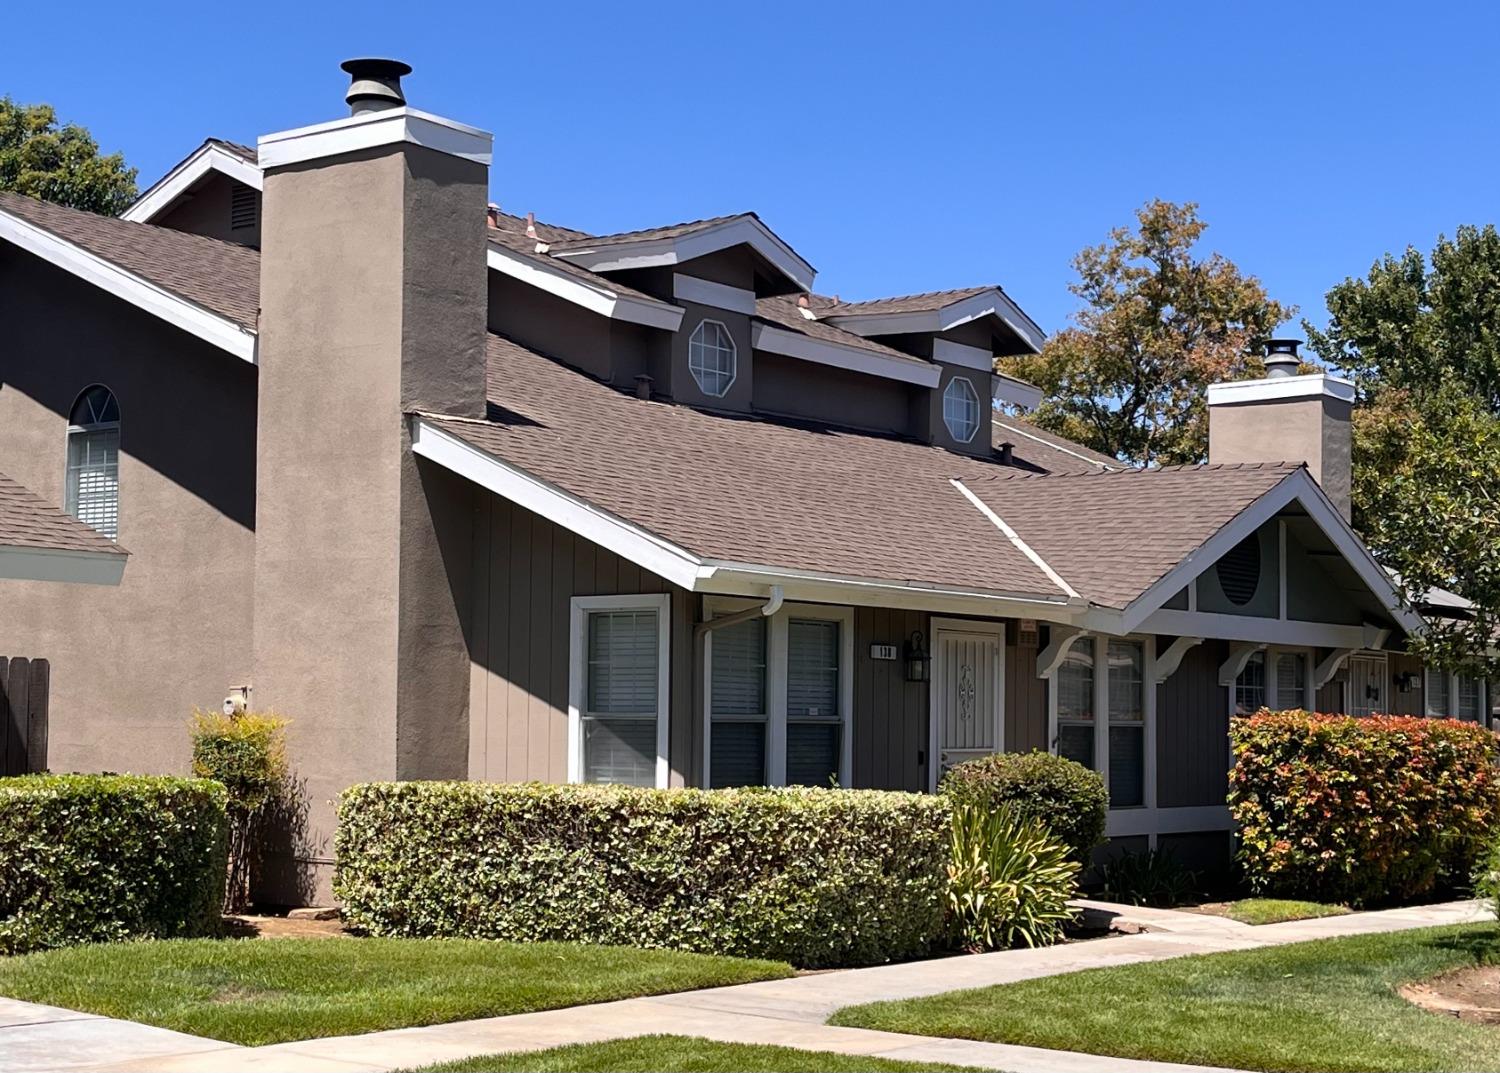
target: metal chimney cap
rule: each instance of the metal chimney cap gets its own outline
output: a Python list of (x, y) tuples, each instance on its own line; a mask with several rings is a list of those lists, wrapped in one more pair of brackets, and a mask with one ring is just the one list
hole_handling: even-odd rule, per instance
[(1295, 338), (1279, 338), (1265, 340), (1265, 363), (1268, 378), (1282, 378), (1296, 375), (1301, 365), (1298, 349), (1303, 341)]
[(351, 83), (345, 98), (353, 115), (399, 107), (406, 103), (400, 82), (401, 78), (412, 71), (411, 66), (402, 61), (385, 58), (353, 58), (342, 63), (340, 68), (351, 76)]

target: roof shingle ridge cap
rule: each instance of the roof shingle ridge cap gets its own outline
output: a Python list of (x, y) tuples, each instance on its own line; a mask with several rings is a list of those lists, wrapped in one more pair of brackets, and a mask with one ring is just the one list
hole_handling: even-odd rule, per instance
[(585, 238), (571, 238), (551, 243), (556, 248), (570, 248), (575, 245), (608, 240), (617, 240), (658, 231), (720, 223), (739, 218), (750, 217), (764, 223), (753, 209), (738, 212), (626, 230), (592, 235)]
[(987, 481), (1006, 480), (1038, 480), (1049, 481), (1084, 480), (1149, 476), (1155, 474), (1207, 471), (1260, 471), (1290, 473), (1307, 467), (1306, 463), (1281, 461), (1260, 461), (1232, 463), (1187, 463), (1153, 467), (1126, 466), (1122, 463), (1119, 469), (1101, 469), (1080, 473), (1035, 473), (1018, 470), (981, 476), (974, 479)]
[(988, 290), (993, 290), (1005, 293), (999, 284), (977, 284), (964, 287), (944, 288), (907, 294), (887, 295), (876, 298), (853, 300), (837, 300), (834, 305), (841, 307), (847, 307), (905, 300), (961, 294), (976, 294)]

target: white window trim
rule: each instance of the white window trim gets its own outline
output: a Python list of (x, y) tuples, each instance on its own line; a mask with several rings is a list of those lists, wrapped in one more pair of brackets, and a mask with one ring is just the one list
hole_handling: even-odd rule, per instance
[[(953, 376), (944, 388), (941, 397), (944, 425), (949, 434), (956, 442), (971, 443), (982, 426), (982, 407), (980, 403), (980, 396), (971, 379), (965, 376)], [(947, 408), (949, 392), (961, 383), (967, 387), (974, 409), (974, 421), (972, 429), (967, 437), (959, 436), (948, 419)], [(969, 400), (965, 399), (966, 406)]]
[[(1154, 814), (1157, 807), (1156, 739), (1157, 707), (1156, 648), (1154, 635), (1133, 635), (1113, 637), (1101, 633), (1074, 637), (1059, 661), (1074, 647), (1086, 644), (1093, 645), (1095, 730), (1094, 769), (1103, 779), (1107, 793), (1109, 784), (1109, 742), (1107, 644), (1111, 640), (1139, 643), (1143, 648), (1144, 725), (1143, 730), (1143, 805), (1108, 809), (1111, 819), (1122, 814), (1133, 814), (1148, 810)], [(1059, 732), (1057, 679), (1055, 673), (1048, 677), (1048, 733), (1049, 751), (1057, 756)]]
[[(690, 375), (699, 391), (708, 398), (725, 398), (738, 380), (738, 346), (727, 324), (714, 318), (704, 318), (694, 327), (688, 338), (688, 363)], [(729, 344), (730, 371), (728, 380), (720, 392), (713, 392), (706, 389), (693, 366), (692, 354), (695, 344), (704, 349), (709, 349), (705, 343), (699, 341), (699, 337), (709, 325), (714, 325), (721, 329)], [(716, 352), (720, 350), (717, 346), (713, 348)], [(714, 375), (719, 375), (718, 371), (714, 369)]]
[[(839, 786), (852, 786), (853, 693), (854, 683), (854, 608), (818, 604), (786, 603), (766, 621), (767, 699), (766, 786), (785, 786), (785, 756), (787, 717), (786, 691), (787, 687), (788, 625), (792, 618), (839, 622), (840, 626), (840, 654), (839, 715), (841, 724)], [(712, 648), (715, 636), (712, 630), (705, 637), (701, 715), (703, 730), (701, 786), (711, 786), (712, 692)], [(704, 615), (711, 619), (760, 605), (757, 601), (711, 596), (704, 598)]]
[(656, 788), (667, 788), (670, 780), (669, 750), (670, 738), (670, 595), (662, 593), (577, 597), (571, 599), (570, 624), (567, 776), (568, 783), (580, 783), (583, 777), (583, 741), (581, 720), (586, 697), (587, 637), (588, 614), (603, 610), (651, 610), (657, 612), (658, 646), (657, 748), (655, 782)]
[[(1266, 694), (1266, 707), (1273, 711), (1288, 710), (1293, 706), (1311, 712), (1316, 710), (1316, 669), (1318, 665), (1317, 654), (1314, 648), (1291, 645), (1263, 645), (1251, 649), (1246, 655), (1246, 659), (1256, 651), (1264, 653), (1266, 674), (1265, 688)], [(1282, 654), (1299, 654), (1303, 656), (1306, 673), (1303, 697), (1293, 705), (1282, 701), (1277, 692), (1273, 668), (1275, 657)], [(1228, 712), (1231, 717), (1237, 716), (1236, 692), (1238, 673), (1227, 685), (1228, 703)]]
[[(1468, 722), (1456, 712), (1459, 706), (1458, 691), (1459, 677), (1468, 677), (1445, 671), (1442, 676), (1448, 679), (1448, 706), (1450, 710), (1435, 717), (1457, 719)], [(1478, 683), (1478, 724), (1484, 726), (1489, 726), (1489, 698), (1488, 680), (1482, 678), (1472, 679)], [(1434, 717), (1429, 710), (1428, 698), (1431, 680), (1439, 673), (1432, 668), (1424, 668), (1422, 703), (1422, 712), (1425, 717)]]

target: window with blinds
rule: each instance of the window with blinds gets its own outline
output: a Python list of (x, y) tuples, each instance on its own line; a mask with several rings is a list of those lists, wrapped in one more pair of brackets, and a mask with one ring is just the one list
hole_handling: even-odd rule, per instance
[(112, 393), (101, 385), (93, 385), (81, 393), (71, 412), (68, 433), (64, 500), (67, 512), (112, 540), (118, 538), (119, 492), (118, 463), (120, 428), (118, 403)]
[(1275, 658), (1276, 675), (1275, 682), (1275, 704), (1278, 709), (1285, 710), (1304, 707), (1306, 703), (1307, 667), (1307, 656), (1303, 653), (1282, 652), (1277, 654)]
[(1140, 642), (1109, 640), (1107, 648), (1108, 733), (1109, 737), (1108, 780), (1111, 807), (1137, 807), (1145, 804), (1145, 704), (1144, 647)]
[(1460, 719), (1477, 722), (1481, 721), (1482, 710), (1482, 690), (1480, 680), (1459, 674), (1457, 678), (1457, 698), (1455, 716)]
[(641, 786), (655, 786), (659, 711), (659, 621), (655, 609), (592, 610), (587, 617), (587, 659), (585, 671), (585, 706), (582, 712), (583, 780), (587, 782), (620, 783)]
[(716, 630), (711, 634), (709, 780), (711, 788), (765, 784), (768, 728), (767, 685), (767, 619), (759, 617)]
[(1425, 712), (1428, 717), (1447, 718), (1451, 712), (1451, 679), (1447, 672), (1429, 671), (1426, 678)]
[(1237, 715), (1251, 715), (1267, 705), (1265, 652), (1254, 652), (1236, 679), (1235, 686), (1235, 708)]
[(840, 669), (840, 624), (832, 620), (790, 619), (787, 625), (786, 780), (787, 785), (826, 786), (837, 782), (840, 768), (842, 724), (839, 691)]
[(1095, 765), (1094, 664), (1092, 640), (1075, 642), (1056, 673), (1058, 738), (1057, 751), (1059, 755), (1093, 769)]

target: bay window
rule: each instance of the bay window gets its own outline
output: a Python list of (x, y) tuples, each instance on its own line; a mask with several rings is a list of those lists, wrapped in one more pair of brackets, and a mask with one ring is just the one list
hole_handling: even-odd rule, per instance
[(661, 788), (667, 785), (669, 617), (669, 599), (664, 593), (626, 596), (575, 597), (572, 602), (572, 642), (570, 650), (569, 725), (569, 780), (573, 782), (612, 783)]
[[(849, 780), (849, 728), (852, 717), (853, 612), (846, 608), (788, 604), (770, 618), (760, 617), (710, 631), (707, 638), (706, 727), (704, 752), (705, 784), (715, 788), (744, 785), (847, 785)], [(731, 614), (752, 604), (717, 597), (706, 602), (706, 611), (711, 617)]]
[(1056, 753), (1101, 773), (1109, 791), (1111, 808), (1141, 808), (1152, 803), (1147, 765), (1151, 744), (1152, 690), (1147, 689), (1148, 643), (1132, 639), (1087, 637), (1074, 641), (1054, 675), (1052, 692), (1053, 746)]

